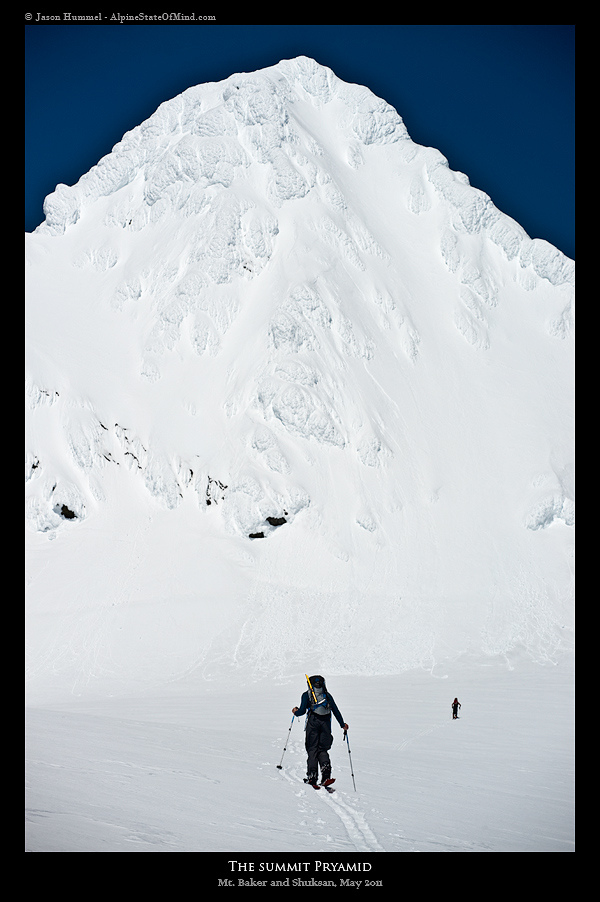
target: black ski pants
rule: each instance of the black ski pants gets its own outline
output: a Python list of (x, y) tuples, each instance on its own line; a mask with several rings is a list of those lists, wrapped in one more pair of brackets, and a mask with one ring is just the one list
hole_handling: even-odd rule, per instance
[(318, 778), (318, 766), (321, 766), (321, 774), (323, 779), (328, 778), (331, 768), (330, 760), (328, 752), (333, 742), (333, 736), (331, 730), (331, 717), (310, 713), (307, 720), (305, 739), (305, 746), (307, 753), (307, 779)]

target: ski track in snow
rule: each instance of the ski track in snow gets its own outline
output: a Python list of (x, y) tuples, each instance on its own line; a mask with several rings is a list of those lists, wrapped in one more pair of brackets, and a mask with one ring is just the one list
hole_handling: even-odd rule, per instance
[(402, 751), (409, 745), (418, 739), (431, 733), (445, 726), (447, 722), (443, 722), (435, 724), (427, 729), (422, 730), (411, 736), (406, 739), (396, 747), (396, 751)]
[[(386, 851), (380, 844), (376, 836), (370, 827), (363, 812), (346, 803), (340, 795), (340, 790), (336, 789), (336, 794), (331, 794), (324, 790), (318, 790), (319, 798), (339, 817), (351, 843), (357, 852), (382, 852)], [(303, 779), (298, 769), (292, 769), (293, 777), (284, 770), (282, 772), (287, 781), (294, 785), (301, 783), (303, 790), (307, 793)]]

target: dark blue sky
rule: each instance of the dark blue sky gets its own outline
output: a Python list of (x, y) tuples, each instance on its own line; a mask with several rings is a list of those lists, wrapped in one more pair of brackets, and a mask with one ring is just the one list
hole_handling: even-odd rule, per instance
[(25, 228), (30, 232), (43, 220), (42, 201), (61, 182), (71, 186), (120, 140), (124, 133), (147, 119), (161, 103), (195, 84), (222, 80), (235, 72), (253, 71), (299, 55), (309, 56), (332, 69), (344, 81), (365, 85), (397, 109), (414, 141), (437, 148), (448, 158), (451, 168), (465, 172), (473, 185), (489, 194), (495, 205), (518, 221), (532, 237), (545, 238), (573, 259), (575, 255), (574, 220), (574, 25), (223, 25), (218, 22), (199, 24), (99, 24), (83, 25), (26, 23), (26, 179)]

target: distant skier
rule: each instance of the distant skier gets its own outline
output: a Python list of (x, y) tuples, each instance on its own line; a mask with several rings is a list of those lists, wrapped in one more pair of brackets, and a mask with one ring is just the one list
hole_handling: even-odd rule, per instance
[(344, 721), (340, 712), (331, 694), (327, 691), (324, 678), (318, 674), (311, 677), (307, 677), (308, 689), (302, 694), (301, 705), (292, 709), (294, 716), (300, 717), (307, 713), (305, 744), (307, 755), (307, 775), (306, 782), (318, 789), (318, 768), (321, 767), (321, 785), (328, 786), (336, 779), (331, 777), (331, 764), (328, 752), (333, 742), (333, 736), (331, 730), (331, 714), (333, 713), (344, 732), (348, 730), (348, 726)]
[(461, 706), (461, 705), (456, 697), (451, 705), (453, 714), (451, 719), (458, 719), (458, 710)]

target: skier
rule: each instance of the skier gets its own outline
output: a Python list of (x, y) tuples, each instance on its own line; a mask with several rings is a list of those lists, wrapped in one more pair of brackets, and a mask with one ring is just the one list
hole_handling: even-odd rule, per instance
[(461, 706), (461, 705), (456, 697), (451, 705), (453, 714), (452, 719), (458, 719), (458, 710)]
[(331, 764), (328, 752), (333, 742), (333, 736), (331, 730), (331, 713), (335, 715), (336, 719), (344, 731), (348, 731), (348, 726), (345, 722), (331, 694), (327, 691), (324, 678), (319, 675), (307, 677), (308, 689), (302, 695), (301, 706), (292, 708), (292, 712), (297, 718), (307, 713), (305, 744), (307, 755), (307, 776), (305, 782), (318, 789), (318, 770), (319, 764), (321, 769), (321, 785), (327, 787), (336, 780), (331, 777)]

